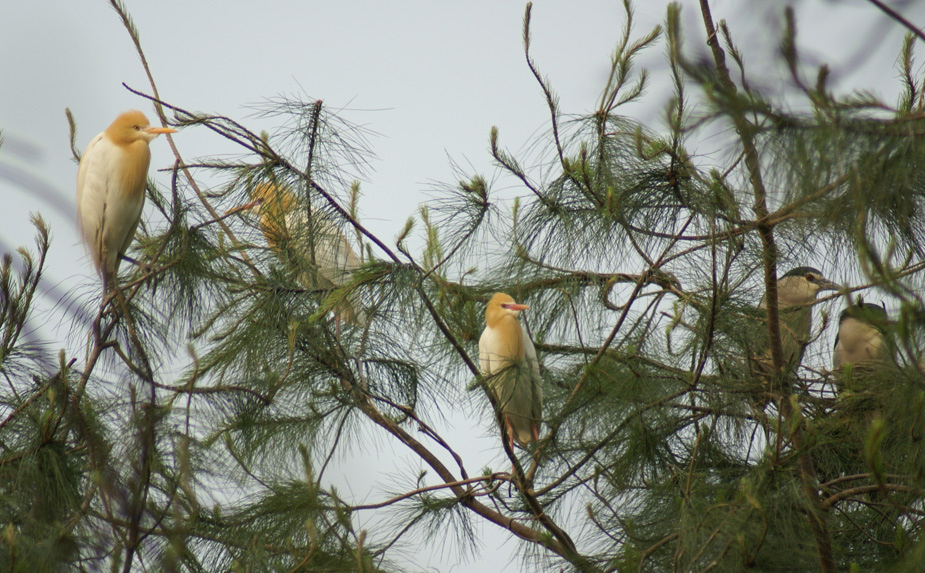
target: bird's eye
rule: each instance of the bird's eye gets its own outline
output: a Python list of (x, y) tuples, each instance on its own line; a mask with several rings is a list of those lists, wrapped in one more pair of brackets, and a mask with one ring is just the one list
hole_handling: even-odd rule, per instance
[(136, 131), (140, 131), (140, 129), (141, 129), (139, 125), (134, 125), (133, 128)]
[(806, 276), (806, 280), (810, 282), (812, 282), (816, 280), (814, 275), (812, 274), (807, 274)]

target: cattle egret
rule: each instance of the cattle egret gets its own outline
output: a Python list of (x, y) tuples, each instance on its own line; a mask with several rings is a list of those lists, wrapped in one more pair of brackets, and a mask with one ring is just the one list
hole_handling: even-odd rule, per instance
[[(360, 261), (346, 237), (337, 227), (328, 215), (319, 209), (308, 210), (310, 204), (299, 202), (289, 189), (274, 183), (263, 183), (255, 186), (251, 192), (251, 198), (259, 204), (260, 226), (269, 246), (288, 269), (295, 273), (299, 282), (307, 289), (333, 289), (343, 287), (351, 281), (353, 273), (360, 267)], [(359, 326), (366, 325), (366, 314), (356, 300), (348, 297), (335, 308), (335, 320)]]
[(856, 305), (850, 306), (843, 311), (840, 316), (838, 333), (836, 339), (833, 354), (833, 367), (837, 368), (849, 364), (856, 365), (863, 362), (879, 360), (881, 356), (884, 339), (882, 330), (887, 320), (887, 314), (885, 308), (879, 305), (865, 303), (861, 300)]
[(517, 304), (512, 297), (503, 293), (495, 293), (486, 307), (486, 326), (479, 340), (479, 352), (481, 373), (487, 378), (489, 388), (497, 401), (513, 450), (513, 439), (525, 447), (538, 438), (538, 431), (542, 416), (542, 391), (539, 364), (534, 346), (525, 328), (518, 319), (520, 312), (529, 308), (526, 304)]
[(133, 110), (120, 114), (107, 129), (92, 139), (80, 160), (77, 187), (78, 218), (83, 237), (98, 272), (102, 276), (105, 289), (115, 287), (118, 267), (134, 236), (144, 204), (147, 173), (150, 162), (149, 142), (160, 134), (175, 133), (174, 129), (149, 126), (148, 120), (142, 112)]
[[(811, 337), (812, 317), (812, 305), (818, 293), (825, 290), (839, 290), (838, 285), (823, 277), (821, 271), (811, 267), (797, 267), (788, 272), (777, 280), (780, 332), (785, 372), (790, 372), (800, 364), (804, 350)], [(769, 345), (765, 336), (764, 349), (757, 354), (762, 357), (760, 361), (768, 368), (771, 362)], [(767, 309), (767, 303), (763, 298), (758, 308)]]

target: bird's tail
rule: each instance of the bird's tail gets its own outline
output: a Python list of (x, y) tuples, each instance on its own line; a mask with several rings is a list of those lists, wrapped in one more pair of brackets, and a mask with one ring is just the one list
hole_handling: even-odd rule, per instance
[(513, 414), (509, 414), (509, 422), (514, 434), (513, 438), (524, 448), (528, 447), (532, 443), (533, 443), (538, 435), (538, 430), (536, 421), (524, 416)]

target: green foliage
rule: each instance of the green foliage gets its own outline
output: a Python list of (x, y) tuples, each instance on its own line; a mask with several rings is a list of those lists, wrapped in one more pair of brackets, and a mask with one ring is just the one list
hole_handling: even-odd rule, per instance
[[(808, 111), (801, 113), (750, 85), (745, 56), (724, 24), (711, 36), (712, 63), (682, 54), (678, 6), (670, 6), (665, 30), (674, 94), (661, 132), (617, 112), (644, 95), (650, 76), (633, 68), (640, 51), (660, 41), (662, 27), (636, 38), (628, 1), (625, 24), (596, 110), (563, 122), (557, 97), (530, 54), (530, 4), (523, 27), (527, 62), (550, 109), (549, 147), (537, 162), (504, 151), (497, 127), (490, 130), (491, 154), (499, 169), (492, 177), (461, 172), (388, 239), (375, 235), (360, 220), (360, 185), (370, 153), (364, 130), (330, 112), (322, 101), (277, 97), (260, 110), (284, 124), (276, 133), (256, 133), (229, 117), (196, 114), (162, 102), (183, 129), (208, 129), (241, 146), (241, 157), (203, 160), (192, 171), (178, 154), (169, 190), (149, 181), (150, 215), (131, 253), (141, 264), (123, 270), (119, 291), (93, 300), (92, 319), (70, 329), (82, 352), (52, 360), (48, 349), (24, 336), (49, 249), (48, 229), (37, 216), (37, 251), (5, 256), (0, 267), (0, 563), (9, 570), (212, 570), (365, 571), (408, 570), (404, 552), (422, 544), (462, 558), (475, 554), (481, 526), (517, 539), (526, 569), (587, 571), (920, 570), (925, 554), (920, 525), (925, 495), (925, 302), (922, 298), (925, 198), (920, 172), (923, 81), (916, 77), (912, 37), (903, 46), (899, 64), (905, 92), (894, 109), (864, 94), (836, 95), (823, 66), (812, 85), (805, 84), (792, 13), (784, 12), (783, 58)], [(540, 355), (544, 403), (540, 440), (525, 451), (510, 451), (496, 425), (498, 404), (480, 372), (478, 350), (487, 299), (500, 290), (531, 307), (521, 316)], [(766, 289), (790, 268), (810, 263), (854, 284), (831, 298), (879, 287), (896, 319), (876, 326), (884, 341), (879, 359), (829, 370), (828, 325), (811, 306), (782, 309)], [(377, 449), (385, 442), (401, 450), (398, 473), (380, 479), (370, 495), (334, 485), (333, 468), (349, 451)], [(343, 284), (321, 285), (317, 251), (302, 249), (328, 223), (352, 246), (362, 264)], [(253, 190), (269, 184), (289, 187), (306, 226), (274, 239)], [(472, 437), (444, 422), (460, 410), (497, 437), (490, 463), (463, 453)], [(775, 337), (809, 318), (811, 337), (794, 362), (774, 365), (770, 352)], [(727, 130), (729, 152), (713, 162), (694, 151), (706, 129)], [(345, 321), (335, 315), (346, 301), (363, 309), (369, 321)], [(138, 36), (121, 2), (112, 2), (140, 51)], [(518, 195), (510, 206), (498, 182), (516, 182)], [(691, 86), (704, 96), (699, 114), (690, 109)]]

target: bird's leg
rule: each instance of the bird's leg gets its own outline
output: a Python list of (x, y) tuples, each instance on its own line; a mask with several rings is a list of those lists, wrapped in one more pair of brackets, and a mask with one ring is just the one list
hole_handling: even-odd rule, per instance
[(509, 415), (504, 417), (507, 430), (509, 445), (512, 452), (514, 452), (514, 435), (512, 426)]
[[(508, 443), (513, 456), (517, 454), (514, 448), (513, 428), (509, 416), (504, 416), (504, 420), (507, 434)], [(512, 478), (509, 484), (509, 490), (508, 495), (511, 496), (511, 487), (515, 479), (515, 466), (512, 460), (512, 464), (510, 474)]]
[(534, 471), (528, 471), (525, 476), (525, 482), (528, 487), (532, 487), (532, 481), (534, 473), (539, 464), (540, 458), (539, 438), (538, 431), (538, 424), (533, 424), (532, 426), (534, 441), (531, 456), (534, 466), (530, 469)]
[(257, 207), (263, 203), (265, 199), (261, 197), (261, 198), (246, 204), (227, 210), (224, 214), (222, 218), (224, 218), (243, 211), (250, 211)]
[(101, 302), (101, 317), (107, 312), (111, 313), (113, 317), (117, 317), (118, 313), (116, 307), (116, 303), (118, 284), (117, 276), (115, 272), (110, 273), (104, 270), (102, 274), (103, 290), (103, 294)]

